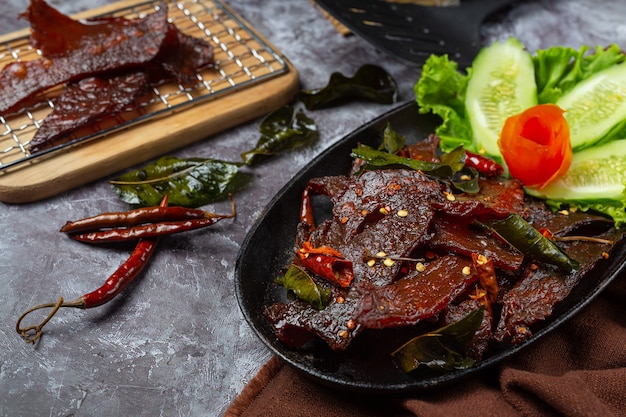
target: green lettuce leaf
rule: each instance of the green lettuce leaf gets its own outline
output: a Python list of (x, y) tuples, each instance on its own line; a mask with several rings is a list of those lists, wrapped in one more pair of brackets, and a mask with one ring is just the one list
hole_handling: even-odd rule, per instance
[(589, 54), (589, 46), (583, 46), (577, 50), (569, 47), (558, 46), (536, 51), (533, 57), (536, 78), (539, 103), (554, 103), (563, 95), (569, 91), (578, 83), (598, 72), (614, 65), (624, 62), (626, 57), (617, 45), (613, 44), (606, 49), (599, 46), (595, 48), (595, 53)]
[(431, 113), (438, 115), (442, 120), (441, 125), (436, 128), (435, 132), (441, 139), (440, 147), (446, 152), (461, 146), (472, 151), (473, 142), (472, 131), (470, 123), (466, 116), (465, 105), (465, 94), (469, 77), (459, 72), (457, 62), (448, 59), (447, 55), (440, 56), (431, 55), (423, 66), (421, 76), (415, 85), (414, 90), (420, 113), (426, 114)]

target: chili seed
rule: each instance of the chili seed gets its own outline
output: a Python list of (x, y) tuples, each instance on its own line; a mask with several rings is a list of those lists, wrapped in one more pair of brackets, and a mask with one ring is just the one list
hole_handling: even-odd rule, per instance
[(454, 195), (455, 194), (453, 194), (449, 192), (445, 192), (445, 196), (448, 201), (455, 201), (456, 199)]
[(376, 256), (382, 258), (387, 256), (387, 254), (385, 252), (381, 251), (377, 253)]
[(356, 326), (356, 324), (354, 320), (353, 319), (349, 319), (346, 323), (346, 327), (351, 330), (353, 330)]
[(602, 252), (602, 258), (604, 259), (608, 259), (609, 257), (609, 253), (605, 252)]
[(415, 269), (419, 272), (424, 272), (425, 270), (425, 265), (421, 262), (419, 262), (415, 265)]
[(557, 212), (560, 214), (563, 215), (569, 215), (569, 211), (567, 210), (561, 210)]
[(461, 175), (460, 179), (464, 181), (467, 181), (471, 179), (472, 178), (468, 175), (466, 174), (462, 174), (464, 175)]
[(383, 262), (384, 265), (390, 267), (394, 265), (395, 263), (395, 261), (389, 258), (385, 258)]
[(366, 215), (368, 214), (368, 210), (363, 209), (361, 212), (362, 215)]
[(465, 275), (470, 275), (471, 273), (471, 268), (469, 266), (465, 266), (462, 270), (462, 273)]
[(342, 330), (339, 332), (339, 336), (344, 339), (347, 339), (349, 335), (349, 332), (346, 330)]
[(407, 217), (409, 213), (408, 212), (407, 210), (402, 209), (397, 212), (397, 216), (401, 217), (404, 218), (402, 217)]
[(344, 224), (346, 224), (348, 222), (349, 218), (348, 217), (344, 217), (341, 219), (341, 223)]
[(382, 207), (379, 209), (379, 213), (383, 214), (384, 215), (388, 214), (388, 210), (384, 207)]
[(367, 261), (367, 265), (371, 267), (373, 267), (375, 265), (376, 261), (375, 259), (370, 259)]

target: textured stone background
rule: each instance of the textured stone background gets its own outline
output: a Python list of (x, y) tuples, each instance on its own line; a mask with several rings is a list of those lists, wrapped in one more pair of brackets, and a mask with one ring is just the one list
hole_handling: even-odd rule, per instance
[[(14, 330), (15, 319), (26, 307), (63, 296), (69, 299), (93, 289), (127, 257), (127, 248), (95, 248), (73, 242), (57, 231), (65, 221), (105, 211), (125, 209), (104, 179), (37, 203), (18, 205), (0, 204), (0, 415), (5, 416), (218, 416), (270, 355), (244, 321), (236, 303), (233, 284), (233, 267), (241, 241), (270, 198), (318, 153), (364, 123), (394, 106), (357, 102), (339, 108), (312, 113), (320, 131), (320, 142), (314, 147), (281, 156), (255, 169), (255, 186), (237, 195), (238, 218), (220, 223), (210, 230), (166, 239), (141, 278), (126, 293), (104, 307), (87, 311), (62, 310), (48, 325), (46, 334), (35, 348), (22, 342)], [(420, 69), (406, 67), (355, 36), (342, 37), (308, 0), (233, 0), (228, 4), (280, 50), (298, 69), (303, 88), (323, 87), (334, 70), (350, 75), (361, 65), (375, 62), (385, 67), (398, 82), (403, 101), (413, 99), (412, 88)], [(557, 44), (573, 46), (616, 43), (626, 48), (626, 3), (622, 0), (544, 0), (516, 2), (514, 9), (482, 27), (485, 43), (511, 35), (520, 38), (531, 51)], [(256, 143), (259, 120), (254, 120), (175, 152), (178, 157), (210, 157), (233, 160)], [(28, 5), (26, 0), (0, 0), (0, 34), (26, 27), (26, 22), (15, 18)], [(104, 0), (52, 1), (53, 6), (68, 14), (107, 4)], [(225, 204), (205, 207), (216, 212), (229, 209)]]

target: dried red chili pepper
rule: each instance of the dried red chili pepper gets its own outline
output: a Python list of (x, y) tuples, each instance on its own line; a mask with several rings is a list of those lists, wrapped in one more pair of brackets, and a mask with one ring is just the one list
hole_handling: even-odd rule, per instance
[(101, 229), (108, 228), (140, 225), (146, 223), (154, 223), (172, 221), (177, 221), (195, 219), (210, 218), (220, 216), (203, 210), (186, 208), (181, 206), (156, 206), (140, 208), (128, 211), (112, 212), (108, 212), (74, 221), (68, 221), (59, 231), (69, 233), (75, 233), (89, 231), (95, 231)]
[(498, 294), (498, 285), (493, 261), (483, 255), (479, 255), (475, 253), (472, 253), (473, 264), (479, 279), (481, 285), (487, 293), (489, 302), (492, 303), (496, 301)]
[(300, 259), (301, 266), (314, 273), (341, 287), (349, 287), (354, 277), (352, 262), (346, 260), (340, 252), (327, 246), (323, 246), (318, 248), (313, 247), (309, 242), (304, 242), (302, 247), (297, 252)]
[(504, 173), (504, 168), (494, 160), (479, 154), (474, 153), (466, 150), (465, 166), (476, 169), (480, 173), (488, 177), (493, 177), (501, 175)]
[[(158, 237), (140, 240), (128, 259), (97, 289), (89, 293), (85, 294), (70, 302), (65, 302), (61, 296), (56, 303), (41, 304), (33, 307), (25, 311), (18, 319), (16, 325), (16, 331), (29, 343), (35, 343), (41, 336), (43, 327), (56, 313), (62, 307), (69, 307), (85, 309), (99, 306), (105, 304), (117, 295), (131, 282), (140, 274), (154, 253), (160, 239)], [(39, 325), (22, 328), (21, 323), (24, 318), (32, 312), (44, 308), (52, 308), (52, 310), (48, 315)], [(161, 207), (166, 207), (168, 199), (166, 195), (161, 202)]]
[(230, 214), (217, 214), (195, 209), (190, 209), (182, 207), (147, 207), (124, 212), (117, 212), (105, 213), (73, 222), (68, 222), (60, 231), (70, 233), (71, 238), (79, 241), (91, 243), (112, 243), (173, 234), (194, 230), (212, 225), (222, 219), (235, 217), (236, 213), (235, 202), (231, 199), (232, 210)]

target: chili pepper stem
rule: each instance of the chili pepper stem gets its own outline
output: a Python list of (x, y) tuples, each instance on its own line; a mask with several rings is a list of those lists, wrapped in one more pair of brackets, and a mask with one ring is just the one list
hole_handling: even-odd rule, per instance
[[(61, 307), (84, 308), (85, 304), (83, 297), (79, 297), (79, 298), (69, 302), (64, 302), (63, 297), (60, 297), (56, 303), (47, 303), (34, 306), (28, 309), (20, 315), (16, 323), (16, 330), (27, 343), (35, 344), (42, 334), (42, 329)], [(52, 309), (42, 322), (35, 326), (21, 327), (21, 323), (26, 316), (35, 311), (46, 308), (50, 308)]]
[(210, 218), (234, 218), (236, 215), (236, 205), (234, 199), (231, 194), (228, 195), (229, 199), (231, 203), (231, 213), (227, 215), (228, 214), (217, 214), (209, 212), (205, 212), (205, 217)]

